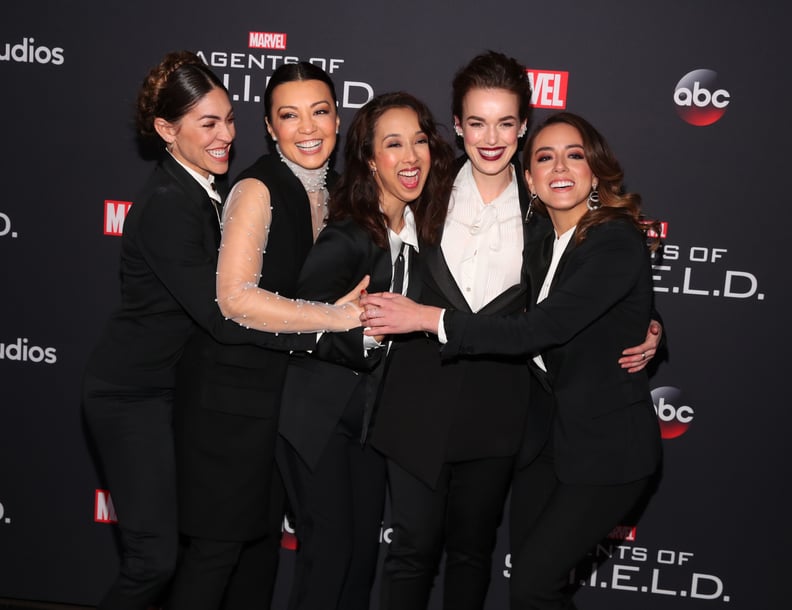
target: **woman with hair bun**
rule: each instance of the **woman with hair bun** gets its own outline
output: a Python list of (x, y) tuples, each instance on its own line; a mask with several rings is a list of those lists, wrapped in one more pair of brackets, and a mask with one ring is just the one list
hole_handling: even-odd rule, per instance
[[(220, 241), (220, 201), (214, 177), (226, 173), (235, 132), (233, 112), (225, 86), (193, 52), (169, 52), (149, 73), (138, 91), (137, 124), (141, 137), (162, 141), (163, 155), (125, 219), (120, 258), (121, 303), (109, 321), (88, 362), (83, 387), (83, 412), (118, 516), (122, 553), (119, 575), (99, 605), (102, 610), (143, 610), (158, 602), (174, 571), (178, 549), (177, 498), (172, 418), (177, 365), (189, 339), (198, 328), (223, 342), (281, 349), (311, 349), (316, 339), (310, 335), (276, 334), (250, 331), (223, 317), (215, 300), (217, 252)], [(322, 329), (342, 331), (358, 324), (350, 318), (356, 307), (307, 304), (275, 298), (268, 331), (287, 333)]]

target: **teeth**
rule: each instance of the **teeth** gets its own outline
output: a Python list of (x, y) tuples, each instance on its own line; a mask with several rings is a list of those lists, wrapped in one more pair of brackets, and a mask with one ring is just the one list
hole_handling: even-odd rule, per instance
[(314, 140), (297, 143), (295, 144), (297, 148), (304, 149), (311, 149), (320, 146), (322, 141), (317, 139), (318, 140)]
[(493, 158), (497, 157), (501, 155), (504, 149), (491, 150), (479, 149), (480, 154), (484, 157)]
[(401, 175), (405, 177), (414, 177), (418, 175), (418, 169), (413, 169), (411, 170), (406, 170), (399, 172), (399, 175)]
[(564, 180), (562, 181), (555, 181), (550, 184), (551, 188), (559, 188), (575, 186), (573, 182), (568, 180)]
[(208, 153), (214, 157), (218, 158), (222, 158), (226, 157), (227, 153), (227, 149), (218, 149), (220, 150), (214, 149), (216, 150), (209, 150)]

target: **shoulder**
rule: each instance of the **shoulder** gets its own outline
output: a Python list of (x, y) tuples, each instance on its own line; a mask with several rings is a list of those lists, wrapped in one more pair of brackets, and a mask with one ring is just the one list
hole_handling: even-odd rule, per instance
[(587, 241), (589, 239), (602, 242), (605, 241), (617, 241), (637, 245), (644, 247), (644, 234), (636, 228), (632, 221), (626, 218), (615, 218), (591, 227), (588, 231)]
[(367, 231), (353, 218), (349, 217), (341, 219), (335, 220), (329, 222), (320, 233), (317, 239), (316, 245), (328, 242), (345, 242), (354, 247), (361, 250), (373, 246), (373, 242)]

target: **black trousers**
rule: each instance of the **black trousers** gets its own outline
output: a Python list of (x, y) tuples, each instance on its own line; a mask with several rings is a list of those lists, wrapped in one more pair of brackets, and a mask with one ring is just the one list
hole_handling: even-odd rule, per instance
[[(166, 610), (266, 610), (270, 608), (278, 562), (278, 551), (280, 544), (280, 530), (273, 530), (273, 534), (250, 541), (227, 541), (193, 537), (185, 537), (185, 544), (171, 590), (171, 594), (165, 606)], [(282, 509), (278, 515), (282, 521)]]
[(295, 528), (298, 544), (288, 610), (369, 610), (371, 589), (375, 577), (379, 550), (379, 538), (384, 506), (386, 470), (384, 456), (368, 445), (361, 446), (359, 420), (363, 410), (353, 408), (345, 417), (356, 420), (351, 426), (342, 421), (329, 441), (315, 469), (311, 470), (288, 442), (281, 438), (278, 445), (278, 459), (295, 519)]
[(173, 391), (165, 389), (149, 389), (114, 385), (86, 375), (83, 391), (83, 413), (99, 456), (101, 467), (117, 513), (121, 540), (121, 558), (119, 575), (99, 605), (99, 610), (144, 610), (158, 601), (170, 579), (175, 568), (178, 546), (177, 509), (173, 439), (171, 422), (173, 399)]
[(386, 557), (382, 575), (381, 610), (421, 610), (426, 608), (444, 549), (447, 554), (443, 590), (443, 607), (447, 610), (481, 610), (490, 584), (492, 555), (513, 471), (513, 457), (480, 459), (445, 464), (436, 490), (411, 474), (392, 461), (388, 461), (393, 537)]
[(552, 458), (548, 448), (527, 467), (516, 472), (513, 484), (510, 511), (510, 543), (512, 555), (512, 566), (510, 582), (511, 610), (574, 610), (573, 591), (569, 586), (570, 570), (599, 542), (638, 504), (650, 487), (650, 478), (617, 485), (599, 485), (567, 484), (557, 479)]

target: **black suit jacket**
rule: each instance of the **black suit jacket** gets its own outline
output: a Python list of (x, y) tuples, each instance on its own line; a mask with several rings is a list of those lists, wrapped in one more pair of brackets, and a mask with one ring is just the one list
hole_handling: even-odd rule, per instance
[[(367, 395), (367, 409), (373, 409), (386, 348), (375, 348), (364, 355), (362, 327), (343, 333), (324, 333), (311, 355), (294, 355), (288, 367), (281, 408), (280, 433), (295, 449), (310, 468), (314, 468), (335, 428), (353, 396)], [(321, 232), (302, 269), (297, 292), (301, 298), (333, 302), (350, 291), (366, 274), (370, 275), (369, 292), (389, 291), (392, 278), (391, 251), (378, 247), (365, 230), (351, 218), (329, 223)], [(416, 253), (412, 250), (408, 258), (410, 273), (408, 291), (420, 283), (416, 263)], [(355, 391), (361, 383), (369, 386), (364, 394)]]
[[(562, 481), (589, 484), (613, 484), (629, 482), (650, 475), (657, 469), (661, 454), (659, 430), (645, 371), (630, 375), (616, 363), (624, 347), (643, 342), (652, 310), (653, 292), (649, 259), (643, 236), (629, 222), (618, 220), (591, 228), (585, 241), (576, 246), (573, 239), (561, 260), (548, 298), (524, 314), (502, 318), (451, 311), (446, 312), (445, 325), (449, 341), (442, 351), (445, 358), (476, 354), (543, 355), (555, 401), (552, 440), (557, 474)], [(528, 257), (534, 303), (549, 264), (553, 237)]]
[[(497, 355), (440, 360), (440, 344), (433, 335), (415, 334), (401, 341), (398, 350), (394, 350), (383, 385), (376, 426), (372, 438), (373, 445), (415, 476), (434, 487), (444, 462), (515, 455), (518, 451), (526, 420), (530, 373), (524, 359)], [(422, 244), (420, 260), (423, 280), (419, 299), (421, 303), (471, 312), (446, 263), (440, 245)], [(482, 309), (483, 313), (500, 316), (525, 311), (528, 299), (528, 285), (523, 266), (523, 280), (505, 291)], [(547, 219), (534, 215), (524, 223), (524, 253), (532, 251), (550, 229)], [(515, 164), (522, 216), (527, 217), (529, 201), (519, 165)]]
[(121, 278), (121, 304), (109, 321), (88, 365), (88, 372), (101, 379), (117, 384), (150, 387), (174, 387), (175, 369), (187, 342), (197, 330), (225, 344), (263, 346), (278, 349), (310, 349), (313, 343), (309, 336), (277, 335), (244, 329), (234, 322), (225, 320), (216, 303), (215, 279), (220, 232), (216, 213), (208, 194), (188, 172), (167, 154), (157, 166), (126, 217), (121, 246), (120, 274)]

